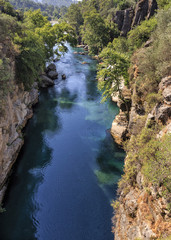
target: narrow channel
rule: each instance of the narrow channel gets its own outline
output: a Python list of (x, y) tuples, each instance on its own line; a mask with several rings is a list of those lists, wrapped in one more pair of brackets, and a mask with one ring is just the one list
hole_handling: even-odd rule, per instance
[[(117, 183), (122, 173), (124, 153), (114, 142), (108, 130), (111, 126), (113, 120), (118, 111), (117, 105), (109, 101), (101, 105), (101, 95), (97, 88), (96, 72), (97, 62), (86, 55), (74, 54), (74, 51), (82, 51), (82, 49), (74, 48), (69, 47), (69, 51), (56, 63), (59, 78), (56, 82), (55, 86), (47, 89), (41, 90), (39, 102), (34, 109), (34, 115), (27, 125), (25, 132), (25, 143), (19, 156), (10, 180), (9, 188), (5, 198), (5, 206), (6, 212), (0, 214), (0, 240), (7, 240), (113, 240), (113, 235), (111, 229), (112, 208), (110, 205), (111, 200), (116, 198)], [(66, 74), (66, 80), (62, 80), (60, 76)]]

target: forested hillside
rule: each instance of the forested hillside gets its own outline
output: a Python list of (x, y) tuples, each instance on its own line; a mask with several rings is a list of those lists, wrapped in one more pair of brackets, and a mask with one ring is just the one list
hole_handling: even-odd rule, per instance
[(72, 1), (73, 0), (43, 0), (40, 2), (45, 3), (46, 3), (50, 5), (59, 6), (65, 6), (69, 7), (71, 5)]
[(22, 11), (35, 10), (36, 10), (40, 9), (43, 15), (48, 17), (49, 20), (56, 20), (64, 16), (67, 11), (67, 7), (64, 5), (55, 5), (55, 6), (48, 3), (44, 3), (44, 4), (40, 2), (36, 2), (31, 0), (10, 0), (9, 2), (13, 5), (15, 9), (18, 9)]

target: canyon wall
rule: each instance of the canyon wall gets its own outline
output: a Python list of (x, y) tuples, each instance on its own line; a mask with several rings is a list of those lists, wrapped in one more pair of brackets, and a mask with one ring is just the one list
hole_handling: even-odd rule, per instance
[(114, 14), (113, 20), (118, 26), (118, 28), (121, 32), (121, 36), (126, 36), (129, 31), (136, 26), (140, 24), (140, 22), (146, 19), (148, 19), (152, 16), (153, 16), (155, 12), (157, 9), (157, 4), (156, 0), (142, 0), (138, 1), (134, 9), (133, 7), (123, 10), (116, 11), (115, 16)]
[[(160, 126), (156, 133), (156, 138), (163, 142), (163, 137), (171, 133), (171, 76), (163, 78), (158, 86), (158, 91), (161, 95), (160, 99), (150, 112), (145, 113), (144, 108), (145, 102), (138, 101), (139, 94), (134, 83), (129, 90), (126, 86), (123, 89), (123, 94), (131, 105), (129, 109), (129, 118), (126, 117), (127, 115), (124, 108), (121, 103), (117, 103), (120, 108), (120, 112), (112, 124), (111, 133), (117, 143), (123, 145), (124, 141), (126, 140), (133, 144), (133, 151), (131, 149), (126, 149), (127, 153), (127, 156), (125, 160), (125, 174), (119, 185), (119, 197), (114, 206), (115, 216), (112, 221), (114, 225), (113, 229), (115, 236), (115, 240), (160, 239), (166, 239), (171, 233), (171, 226), (169, 205), (170, 203), (170, 195), (165, 195), (165, 186), (161, 184), (159, 185), (146, 180), (142, 168), (145, 157), (141, 156), (141, 161), (136, 160), (136, 154), (139, 154), (140, 150), (138, 148), (138, 136), (143, 128), (152, 129), (156, 125)], [(134, 68), (134, 79), (136, 83), (137, 75), (137, 65)], [(168, 148), (168, 161), (171, 160), (171, 156)], [(159, 174), (165, 174), (162, 170), (162, 165)], [(129, 181), (131, 177), (133, 180)], [(132, 152), (133, 152), (133, 156), (131, 156)]]
[(1, 92), (0, 99), (1, 103), (0, 108), (0, 202), (1, 204), (6, 188), (8, 179), (13, 165), (24, 142), (23, 137), (22, 130), (26, 124), (28, 119), (32, 117), (33, 114), (32, 107), (38, 100), (38, 89), (35, 83), (29, 91), (25, 91), (23, 85), (16, 83), (15, 70), (15, 54), (16, 54), (10, 41), (6, 40), (6, 41), (0, 44), (0, 53), (1, 59), (8, 59), (6, 72), (2, 72), (2, 76), (8, 76), (8, 79), (2, 80), (1, 78)]

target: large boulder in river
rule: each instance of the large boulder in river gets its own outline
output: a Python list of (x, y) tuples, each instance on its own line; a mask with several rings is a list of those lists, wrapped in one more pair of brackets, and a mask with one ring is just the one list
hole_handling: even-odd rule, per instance
[(51, 63), (51, 64), (47, 66), (46, 71), (46, 72), (55, 71), (56, 71), (56, 65), (53, 63)]
[(41, 82), (39, 84), (40, 87), (45, 88), (51, 86), (55, 85), (54, 84), (54, 81), (45, 75), (41, 75), (40, 78)]
[(58, 73), (55, 71), (49, 71), (48, 73), (47, 71), (47, 76), (53, 80), (57, 79), (58, 77)]

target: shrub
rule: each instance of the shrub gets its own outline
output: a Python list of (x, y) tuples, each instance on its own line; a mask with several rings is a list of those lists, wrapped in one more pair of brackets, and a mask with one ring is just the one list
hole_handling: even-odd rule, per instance
[(144, 42), (145, 42), (149, 39), (152, 32), (153, 32), (157, 25), (157, 19), (154, 17), (148, 20), (142, 21), (140, 25), (135, 28), (128, 33), (128, 42), (130, 50), (135, 50), (136, 48), (140, 48)]

